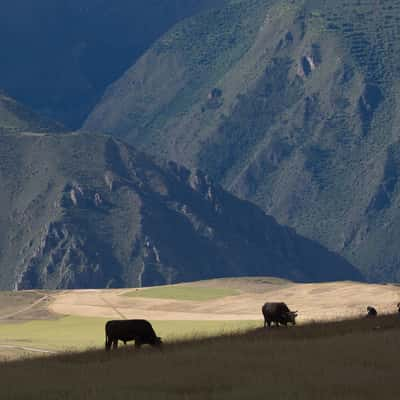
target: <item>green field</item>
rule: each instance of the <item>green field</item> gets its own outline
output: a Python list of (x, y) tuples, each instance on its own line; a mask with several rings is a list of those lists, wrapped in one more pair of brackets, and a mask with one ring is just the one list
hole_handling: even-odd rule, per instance
[[(22, 346), (26, 346), (43, 349), (56, 351), (67, 350), (82, 350), (90, 348), (94, 348), (103, 347), (105, 338), (104, 329), (106, 319), (70, 316), (56, 320), (40, 321), (33, 321), (24, 323), (0, 324), (0, 344)], [(157, 334), (162, 337), (165, 342), (172, 341), (179, 339), (189, 339), (217, 335), (255, 327), (262, 324), (254, 321), (152, 321), (152, 324)]]
[(227, 288), (201, 287), (192, 286), (171, 286), (167, 287), (159, 287), (142, 290), (136, 290), (124, 294), (125, 296), (134, 297), (156, 298), (163, 299), (170, 299), (182, 301), (205, 301), (217, 299), (240, 294), (238, 290)]

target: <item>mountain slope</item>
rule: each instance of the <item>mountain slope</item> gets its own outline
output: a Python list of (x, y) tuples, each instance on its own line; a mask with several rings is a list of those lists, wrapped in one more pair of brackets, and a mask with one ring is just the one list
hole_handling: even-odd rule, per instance
[(40, 0), (40, 6), (30, 0), (3, 0), (0, 16), (0, 46), (4, 60), (0, 64), (0, 85), (13, 97), (39, 112), (62, 122), (70, 128), (75, 128), (79, 126), (102, 94), (104, 88), (114, 80), (145, 51), (153, 42), (176, 22), (216, 4), (221, 0), (120, 0), (116, 2), (101, 0), (82, 0), (77, 2), (62, 0), (58, 0), (56, 6), (54, 0)]
[(230, 0), (222, 7), (196, 16), (177, 25), (157, 42), (145, 55), (111, 86), (84, 125), (84, 130), (98, 130), (113, 134), (161, 158), (172, 159), (191, 167), (199, 167), (236, 195), (256, 203), (280, 222), (291, 226), (307, 237), (318, 240), (332, 250), (339, 252), (360, 269), (371, 281), (400, 280), (400, 251), (398, 247), (400, 188), (398, 112), (400, 45), (400, 0), (377, 2), (370, 0), (304, 0)]
[(64, 129), (62, 125), (47, 118), (40, 116), (0, 91), (0, 134), (6, 132), (18, 132), (25, 131), (46, 132), (50, 131), (55, 132), (61, 131)]
[(237, 199), (213, 184), (201, 172), (193, 173), (172, 163), (162, 167), (135, 150), (109, 137), (79, 134), (64, 134), (54, 135), (21, 133), (0, 135), (0, 289), (118, 287), (160, 284), (225, 276), (274, 275), (304, 281), (360, 279), (360, 275), (349, 263), (315, 243), (299, 236), (293, 230), (279, 225), (254, 205)]

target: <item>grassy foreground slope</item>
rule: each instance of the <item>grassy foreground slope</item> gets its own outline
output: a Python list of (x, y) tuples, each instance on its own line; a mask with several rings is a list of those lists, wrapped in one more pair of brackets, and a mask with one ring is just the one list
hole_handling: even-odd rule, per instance
[(397, 379), (400, 338), (400, 321), (397, 315), (370, 320), (365, 319), (284, 329), (257, 330), (246, 333), (166, 345), (162, 353), (151, 349), (139, 352), (128, 349), (109, 353), (97, 351), (9, 363), (0, 365), (0, 396), (5, 399), (97, 399), (198, 399), (264, 399), (268, 397), (283, 399), (375, 399), (379, 398), (394, 399), (400, 397), (400, 391)]
[(155, 155), (203, 169), (239, 197), (251, 200), (283, 222), (345, 256), (372, 280), (400, 280), (398, 236), (399, 234), (400, 165), (397, 149), (399, 145), (398, 118), (400, 44), (400, 1), (348, 0), (229, 0), (219, 9), (209, 10), (177, 25), (159, 40), (147, 53), (107, 90), (103, 98), (86, 122), (85, 128), (105, 131), (129, 141)]

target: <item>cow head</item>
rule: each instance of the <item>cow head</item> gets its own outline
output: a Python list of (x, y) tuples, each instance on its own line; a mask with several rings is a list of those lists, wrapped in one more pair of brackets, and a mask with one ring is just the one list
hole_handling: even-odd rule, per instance
[(154, 340), (154, 346), (161, 347), (162, 345), (162, 341), (161, 337), (156, 337)]
[(287, 322), (289, 322), (293, 324), (294, 325), (296, 325), (296, 321), (295, 320), (298, 315), (298, 312), (296, 311), (291, 311), (286, 314), (287, 316)]

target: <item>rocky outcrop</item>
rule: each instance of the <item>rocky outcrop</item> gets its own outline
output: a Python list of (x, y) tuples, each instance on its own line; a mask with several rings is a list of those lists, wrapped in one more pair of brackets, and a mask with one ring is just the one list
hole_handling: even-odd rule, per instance
[(98, 287), (120, 287), (123, 283), (118, 273), (120, 269), (117, 261), (108, 254), (107, 244), (98, 242), (95, 237), (85, 237), (84, 232), (80, 231), (77, 226), (69, 225), (65, 222), (51, 222), (45, 229), (39, 245), (34, 251), (31, 257), (22, 265), (18, 268), (19, 272), (14, 289), (19, 290), (41, 288), (68, 289)]
[[(27, 136), (22, 140), (17, 136), (8, 135), (1, 138), (0, 179), (0, 231), (4, 233), (0, 238), (0, 284), (2, 289), (134, 287), (230, 276), (272, 275), (300, 281), (318, 281), (362, 278), (355, 268), (336, 255), (313, 242), (299, 236), (291, 229), (282, 226), (254, 205), (236, 198), (217, 185), (206, 175), (199, 171), (192, 171), (173, 163), (158, 164), (132, 148), (108, 137), (79, 134)], [(6, 157), (7, 148), (12, 148), (19, 157), (10, 162)], [(25, 181), (30, 171), (35, 172)], [(13, 221), (6, 218), (13, 215)]]

